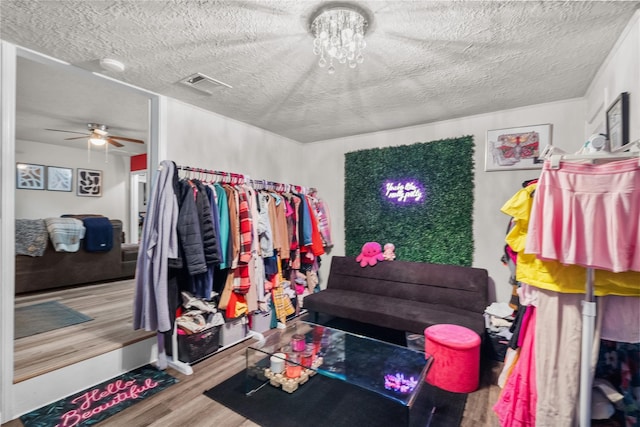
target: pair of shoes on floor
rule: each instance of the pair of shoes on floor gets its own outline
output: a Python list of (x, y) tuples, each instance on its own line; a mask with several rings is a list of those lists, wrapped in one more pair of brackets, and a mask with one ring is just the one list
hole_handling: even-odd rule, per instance
[(216, 313), (217, 309), (215, 305), (211, 303), (198, 298), (197, 298), (188, 292), (184, 291), (181, 294), (183, 302), (183, 306), (188, 309), (191, 308), (197, 309), (209, 313)]

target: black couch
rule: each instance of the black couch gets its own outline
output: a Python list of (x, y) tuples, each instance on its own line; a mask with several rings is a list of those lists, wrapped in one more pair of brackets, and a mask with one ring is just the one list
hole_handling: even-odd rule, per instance
[(306, 297), (303, 303), (305, 308), (312, 312), (321, 313), (401, 331), (423, 334), (425, 328), (432, 325), (446, 323), (459, 325), (469, 328), (483, 337), (485, 330), (483, 313), (488, 304), (488, 272), (483, 269), (448, 265), (401, 261), (383, 261), (374, 266), (360, 267), (353, 257), (333, 256), (326, 289)]

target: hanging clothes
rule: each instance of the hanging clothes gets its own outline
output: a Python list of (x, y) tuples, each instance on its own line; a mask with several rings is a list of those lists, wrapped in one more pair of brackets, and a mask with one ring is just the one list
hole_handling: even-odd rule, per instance
[(271, 193), (275, 203), (275, 216), (276, 214), (275, 222), (278, 235), (279, 247), (279, 254), (281, 259), (286, 260), (290, 259), (290, 241), (288, 237), (288, 230), (286, 216), (286, 203), (284, 197), (275, 193)]
[(217, 183), (213, 185), (216, 195), (216, 202), (220, 224), (220, 233), (219, 237), (220, 241), (220, 251), (222, 256), (220, 264), (220, 269), (225, 269), (229, 267), (228, 252), (230, 230), (229, 207), (227, 198), (227, 194), (220, 184)]
[[(534, 198), (539, 196), (537, 192), (532, 196), (538, 184), (533, 184), (516, 192), (501, 208), (502, 212), (515, 218), (516, 222), (504, 241), (517, 253), (516, 270), (516, 280), (543, 289), (566, 293), (585, 293), (586, 268), (575, 265), (564, 265), (557, 261), (546, 261), (538, 259), (535, 254), (526, 254), (525, 247), (527, 237), (529, 220)], [(594, 279), (594, 294), (598, 296), (607, 295), (640, 296), (640, 273), (634, 271), (615, 273), (604, 270), (595, 270)]]
[(162, 161), (158, 168), (158, 172), (155, 177), (147, 209), (147, 215), (144, 221), (136, 268), (134, 305), (133, 328), (164, 332), (172, 329), (168, 306), (167, 283), (169, 258), (178, 258), (178, 250), (177, 226), (178, 218), (178, 205), (174, 187), (174, 178), (177, 173), (175, 165), (172, 161)]
[(301, 251), (302, 252), (310, 252), (315, 256), (319, 256), (325, 254), (323, 242), (318, 226), (318, 223), (312, 209), (311, 204), (308, 198), (306, 200), (305, 207), (308, 213), (307, 217), (311, 228), (311, 233), (310, 235), (311, 239), (310, 244), (305, 244)]
[(329, 209), (327, 204), (321, 199), (314, 196), (311, 198), (313, 210), (317, 220), (319, 231), (323, 241), (323, 246), (329, 248), (333, 246), (333, 243), (331, 237), (331, 225)]
[[(573, 427), (578, 419), (576, 403), (579, 399), (579, 378), (581, 359), (582, 316), (581, 311), (582, 295), (561, 293), (540, 290), (538, 297), (538, 307), (535, 331), (536, 336), (535, 353), (541, 356), (536, 359), (536, 378), (538, 390), (538, 403), (536, 411), (537, 427)], [(599, 328), (600, 322), (596, 322), (596, 335), (599, 335)]]
[(525, 252), (546, 260), (556, 260), (567, 265), (577, 265), (616, 272), (633, 271), (640, 272), (640, 167), (638, 160), (632, 159), (599, 164), (563, 163), (559, 169), (553, 169), (548, 161), (544, 163), (532, 209)]
[(228, 208), (230, 225), (228, 261), (231, 269), (237, 268), (240, 251), (240, 229), (239, 206), (239, 200), (237, 191), (229, 185), (224, 185), (223, 187), (227, 195)]
[(539, 395), (536, 385), (536, 350), (535, 346), (536, 336), (534, 332), (537, 317), (535, 307), (529, 306), (526, 311), (526, 321), (523, 325), (523, 333), (524, 337), (517, 362), (508, 378), (498, 401), (493, 408), (498, 416), (501, 427), (535, 427), (542, 424), (536, 424), (536, 409)]
[[(577, 419), (576, 403), (578, 398), (581, 357), (582, 319), (581, 309), (586, 280), (586, 268), (574, 265), (564, 265), (557, 261), (542, 261), (533, 254), (525, 253), (529, 221), (535, 198), (540, 196), (535, 184), (518, 191), (500, 210), (516, 219), (516, 223), (504, 241), (517, 252), (516, 269), (516, 278), (522, 286), (517, 290), (523, 301), (535, 301), (537, 312), (535, 353), (542, 356), (536, 359), (536, 379), (538, 398), (535, 420), (537, 426), (573, 426)], [(595, 270), (594, 291), (598, 298), (598, 311), (595, 333), (598, 338), (601, 330), (614, 335), (629, 337), (637, 336), (637, 328), (628, 326), (640, 324), (631, 320), (638, 317), (637, 309), (629, 311), (622, 306), (614, 307), (617, 301), (632, 305), (640, 300), (636, 297), (599, 296), (604, 295), (638, 295), (640, 290), (640, 274), (633, 272), (614, 273), (609, 271)], [(618, 330), (621, 324), (626, 324), (626, 332)]]
[[(244, 297), (246, 298), (249, 312), (257, 311), (260, 308), (259, 303), (265, 303), (264, 281), (265, 279), (263, 259), (260, 255), (260, 245), (258, 227), (260, 214), (258, 208), (259, 202), (256, 191), (249, 186), (244, 186), (249, 207), (249, 212), (252, 219), (251, 236), (251, 258), (249, 262), (249, 273), (251, 285), (248, 294)], [(268, 311), (268, 305), (262, 305), (263, 311)]]
[(258, 192), (259, 208), (258, 230), (261, 256), (264, 257), (273, 257), (273, 236), (268, 207), (269, 195), (265, 193)]

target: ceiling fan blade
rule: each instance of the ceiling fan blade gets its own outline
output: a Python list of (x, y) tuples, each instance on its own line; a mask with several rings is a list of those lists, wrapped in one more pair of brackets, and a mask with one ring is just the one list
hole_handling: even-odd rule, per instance
[(68, 138), (63, 139), (65, 140), (69, 140), (86, 139), (88, 137), (90, 137), (90, 135), (83, 135), (85, 136), (78, 137)]
[(113, 136), (113, 135), (109, 138), (117, 139), (129, 142), (139, 143), (144, 144), (144, 141), (142, 140), (129, 138), (118, 136)]
[(123, 147), (124, 145), (114, 140), (113, 137), (108, 137), (106, 141), (116, 147)]
[(63, 130), (55, 129), (51, 129), (47, 128), (45, 130), (50, 131), (63, 132), (68, 133), (83, 134), (84, 136), (85, 132), (79, 132)]

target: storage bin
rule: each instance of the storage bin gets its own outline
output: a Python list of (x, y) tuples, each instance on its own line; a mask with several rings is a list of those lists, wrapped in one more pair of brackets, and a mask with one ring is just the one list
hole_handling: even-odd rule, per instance
[[(215, 326), (203, 331), (189, 335), (177, 335), (178, 345), (178, 360), (187, 363), (192, 363), (202, 359), (216, 352), (220, 346), (220, 326)], [(173, 355), (172, 348), (172, 336), (168, 332), (165, 336), (165, 347), (168, 355)]]
[(221, 326), (221, 334), (220, 343), (222, 347), (224, 347), (235, 344), (245, 338), (247, 334), (247, 325), (248, 321), (246, 315), (241, 317), (232, 319), (227, 319), (225, 324)]
[(261, 312), (257, 311), (251, 314), (251, 330), (259, 333), (263, 333), (271, 328), (271, 324), (272, 312)]
[(486, 336), (487, 338), (485, 345), (485, 354), (492, 360), (500, 362), (504, 361), (509, 342), (509, 340), (502, 336), (496, 334), (496, 333), (487, 330)]

